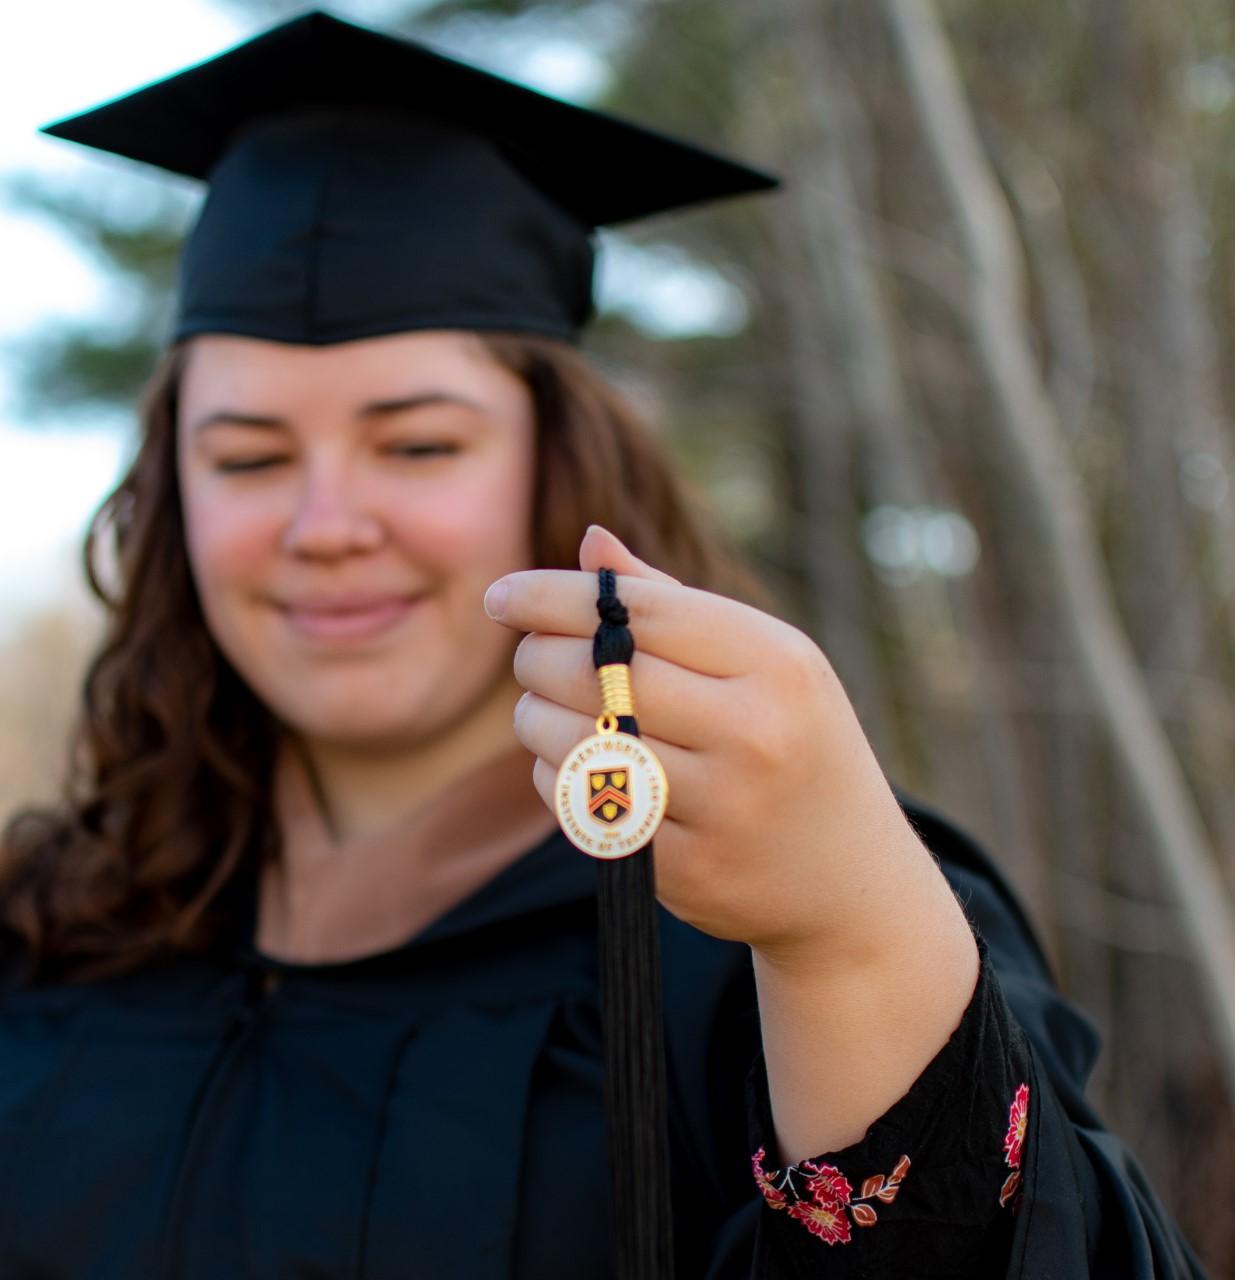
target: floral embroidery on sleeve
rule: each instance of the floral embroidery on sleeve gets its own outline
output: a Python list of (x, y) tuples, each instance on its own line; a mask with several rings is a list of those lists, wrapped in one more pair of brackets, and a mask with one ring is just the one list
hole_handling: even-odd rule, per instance
[[(1027, 1130), (1030, 1089), (1023, 1081), (1018, 1087), (1009, 1111), (1009, 1126), (1003, 1142), (1004, 1160), (1011, 1171), (1004, 1182), (999, 1195), (999, 1205), (1004, 1208), (1012, 1201), (1020, 1186), (1021, 1180), (1020, 1166), (1023, 1146)], [(1015, 1214), (1020, 1198), (1012, 1207)]]
[(861, 1228), (877, 1224), (878, 1216), (871, 1200), (892, 1204), (912, 1161), (903, 1154), (889, 1175), (874, 1174), (865, 1179), (857, 1196), (847, 1178), (835, 1166), (806, 1160), (777, 1172), (769, 1172), (764, 1168), (765, 1148), (760, 1146), (751, 1159), (755, 1180), (768, 1206), (775, 1210), (785, 1210), (811, 1233), (830, 1245), (851, 1241), (851, 1222)]

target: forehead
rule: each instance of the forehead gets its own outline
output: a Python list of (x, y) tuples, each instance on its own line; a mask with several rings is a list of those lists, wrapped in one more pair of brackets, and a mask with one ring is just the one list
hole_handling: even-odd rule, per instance
[(180, 398), (182, 415), (226, 401), (229, 408), (252, 407), (251, 401), (302, 402), (310, 406), (333, 405), (406, 395), (430, 388), (468, 393), (469, 397), (497, 407), (507, 405), (523, 391), (522, 381), (493, 358), (477, 334), (458, 331), (427, 331), (403, 333), (327, 345), (292, 344), (230, 335), (204, 335), (188, 341)]

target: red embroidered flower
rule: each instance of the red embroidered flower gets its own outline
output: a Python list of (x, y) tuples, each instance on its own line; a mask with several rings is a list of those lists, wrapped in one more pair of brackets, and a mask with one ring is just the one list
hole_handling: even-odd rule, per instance
[(850, 1226), (843, 1204), (837, 1201), (819, 1203), (815, 1202), (800, 1201), (789, 1208), (789, 1215), (800, 1222), (812, 1233), (830, 1245), (837, 1243), (848, 1244), (851, 1238)]
[(768, 1205), (774, 1209), (784, 1209), (787, 1205), (787, 1196), (783, 1190), (774, 1185), (763, 1164), (766, 1154), (765, 1148), (761, 1146), (754, 1154), (752, 1158), (752, 1167), (755, 1180)]
[(803, 1161), (798, 1167), (804, 1173), (810, 1175), (806, 1184), (806, 1191), (819, 1205), (837, 1203), (843, 1206), (848, 1204), (852, 1195), (852, 1186), (842, 1173), (835, 1167), (827, 1164), (817, 1165), (810, 1161)]
[(829, 1245), (850, 1243), (852, 1226), (869, 1227), (878, 1224), (878, 1213), (871, 1201), (893, 1204), (911, 1162), (907, 1155), (902, 1155), (889, 1175), (870, 1175), (862, 1184), (860, 1193), (855, 1199), (852, 1185), (841, 1171), (833, 1165), (805, 1160), (782, 1171), (769, 1172), (763, 1167), (767, 1152), (761, 1146), (751, 1159), (754, 1178), (769, 1207), (779, 1210), (784, 1209), (810, 1232)]
[(1026, 1083), (1020, 1083), (1010, 1108), (1009, 1127), (1003, 1143), (1006, 1163), (1012, 1170), (1020, 1167), (1022, 1149), (1026, 1133), (1028, 1116), (1029, 1088)]
[(999, 1198), (1000, 1208), (1010, 1205), (1014, 1214), (1018, 1211), (1021, 1198), (1020, 1191), (1022, 1178), (1019, 1170), (1027, 1127), (1030, 1090), (1027, 1084), (1022, 1082), (1017, 1089), (1009, 1113), (1009, 1126), (1003, 1142), (1005, 1161), (1011, 1171), (1001, 1187)]

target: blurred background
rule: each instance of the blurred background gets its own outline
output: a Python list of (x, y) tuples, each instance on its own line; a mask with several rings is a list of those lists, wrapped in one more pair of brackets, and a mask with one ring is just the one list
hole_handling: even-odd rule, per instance
[[(405, 31), (560, 96), (614, 110), (742, 156), (785, 177), (783, 193), (677, 215), (603, 236), (602, 315), (587, 344), (596, 359), (648, 414), (774, 589), (784, 616), (810, 631), (833, 661), (892, 780), (952, 816), (987, 845), (1026, 898), (1064, 988), (1090, 1011), (1106, 1041), (1090, 1095), (1142, 1160), (1215, 1278), (1235, 1278), (1235, 938), (1231, 930), (1235, 856), (1235, 361), (1235, 15), (1219, 0), (946, 0), (942, 1), (724, 0), (338, 0), (336, 14)], [(100, 621), (82, 586), (75, 542), (132, 448), (133, 403), (163, 337), (177, 241), (200, 196), (192, 186), (35, 135), (37, 126), (180, 68), (303, 8), (275, 0), (46, 0), (7, 8), (0, 25), (0, 812), (56, 794), (79, 675)]]

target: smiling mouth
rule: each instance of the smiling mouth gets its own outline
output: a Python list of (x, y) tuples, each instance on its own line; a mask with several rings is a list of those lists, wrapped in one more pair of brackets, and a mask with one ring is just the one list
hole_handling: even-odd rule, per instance
[(286, 622), (297, 633), (311, 639), (324, 640), (366, 639), (379, 634), (396, 625), (425, 598), (419, 597), (394, 597), (345, 603), (316, 604), (300, 603), (280, 606), (279, 611)]

